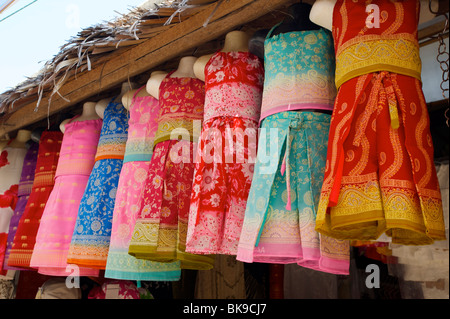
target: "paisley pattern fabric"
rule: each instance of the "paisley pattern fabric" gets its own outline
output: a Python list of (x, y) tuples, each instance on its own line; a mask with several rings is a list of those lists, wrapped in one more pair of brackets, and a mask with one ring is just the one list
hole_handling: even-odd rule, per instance
[(319, 200), (327, 151), (328, 134), (331, 116), (325, 113), (292, 111), (278, 113), (267, 117), (262, 123), (259, 140), (257, 161), (246, 208), (244, 222), (238, 248), (237, 259), (244, 262), (295, 263), (305, 267), (337, 274), (349, 274), (349, 243), (321, 236), (315, 230), (315, 218), (317, 205)]
[(201, 80), (194, 78), (174, 78), (170, 76), (176, 71), (171, 71), (159, 86), (159, 93), (160, 113), (158, 119), (158, 127), (153, 146), (155, 147), (158, 143), (169, 140), (181, 139), (196, 142), (200, 133), (203, 117), (205, 94), (205, 89), (204, 84)]
[(181, 271), (179, 262), (169, 263), (160, 263), (142, 259), (138, 259), (128, 254), (128, 248), (131, 240), (133, 228), (139, 213), (139, 201), (147, 176), (153, 151), (153, 140), (156, 133), (160, 108), (158, 100), (151, 96), (138, 96), (136, 91), (130, 107), (130, 113), (128, 135), (124, 160), (118, 184), (116, 198), (113, 215), (111, 237), (105, 273), (105, 277), (125, 280), (174, 281), (180, 279)]
[(18, 187), (18, 198), (14, 213), (10, 221), (7, 243), (4, 261), (3, 269), (14, 269), (19, 270), (21, 269), (8, 266), (8, 263), (11, 250), (20, 220), (25, 210), (32, 189), (37, 161), (39, 145), (39, 143), (32, 142), (25, 156), (20, 181)]
[[(197, 142), (190, 142), (195, 139), (193, 130), (188, 129), (201, 124), (204, 102), (204, 85), (201, 80), (194, 78), (172, 78), (170, 73), (162, 82), (159, 89), (161, 111), (155, 145), (144, 188), (139, 204), (139, 215), (135, 225), (132, 238), (129, 247), (129, 254), (137, 258), (170, 263), (179, 262), (182, 269), (211, 269), (215, 260), (212, 256), (199, 256), (186, 252), (186, 237), (190, 198), (194, 168), (194, 152)], [(187, 119), (190, 123), (187, 127), (176, 119)], [(182, 137), (178, 140), (178, 131)], [(200, 134), (198, 129), (196, 134)], [(166, 134), (170, 131), (170, 135)]]
[(302, 31), (295, 31), (273, 35), (270, 34), (279, 25), (275, 25), (266, 37), (264, 48), (265, 78), (260, 121), (270, 115), (280, 112), (307, 109), (313, 109), (332, 110), (336, 93), (336, 88), (334, 83), (335, 57), (331, 32), (325, 29)]
[(107, 106), (104, 112), (103, 122), (94, 165), (84, 193), (80, 203), (76, 223), (72, 237), (67, 259), (68, 263), (86, 267), (104, 269), (106, 265), (112, 226), (112, 218), (116, 197), (118, 183), (122, 167), (128, 130), (128, 114), (122, 103), (117, 103), (112, 100)]
[(63, 137), (62, 132), (44, 131), (41, 135), (39, 143), (38, 155), (36, 160), (33, 184), (25, 209), (19, 221), (12, 245), (8, 263), (9, 267), (17, 267), (23, 269), (30, 269), (30, 262), (36, 240), (36, 236), (39, 228), (41, 218), (45, 208), (46, 204), (54, 186), (54, 180), (59, 160)]
[[(440, 189), (433, 160), (434, 152), (427, 108), (420, 81), (406, 72), (396, 73), (378, 63), (376, 69), (368, 69), (366, 74), (353, 77), (342, 84), (337, 95), (331, 123), (326, 167), (316, 222), (316, 230), (324, 234), (338, 239), (375, 240), (384, 233), (392, 238), (392, 244), (426, 245), (445, 238), (445, 230)], [(365, 23), (365, 1), (338, 0), (335, 7), (333, 33), (338, 65), (341, 58), (339, 51), (349, 43), (365, 42), (371, 39), (384, 46), (384, 38), (400, 39), (405, 38), (417, 44), (417, 30), (420, 2), (416, 1), (393, 1), (383, 0), (377, 2), (383, 18), (380, 22), (380, 28), (366, 28)]]
[(218, 52), (210, 58), (205, 68), (205, 118), (197, 152), (189, 216), (186, 250), (192, 253), (203, 254), (219, 254), (236, 255), (248, 194), (251, 184), (256, 156), (258, 122), (260, 115), (264, 76), (264, 69), (262, 61), (250, 52)]
[[(102, 123), (101, 119), (80, 121), (72, 121), (66, 124), (53, 188), (44, 209), (37, 234), (36, 241), (29, 265), (33, 268), (37, 268), (40, 274), (55, 276), (67, 276), (73, 273), (67, 262), (67, 257), (76, 222), (79, 206), (88, 182), (90, 173), (95, 163), (95, 156), (100, 135)], [(78, 275), (83, 276), (98, 276), (99, 270), (79, 266)]]

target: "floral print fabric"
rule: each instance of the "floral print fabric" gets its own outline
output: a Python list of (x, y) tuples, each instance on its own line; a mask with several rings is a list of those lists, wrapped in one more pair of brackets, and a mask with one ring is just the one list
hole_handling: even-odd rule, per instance
[(205, 68), (205, 117), (196, 158), (195, 170), (186, 246), (188, 252), (200, 254), (221, 254), (236, 255), (247, 199), (251, 183), (256, 155), (257, 137), (257, 129), (260, 113), (264, 76), (264, 67), (259, 58), (249, 52), (217, 52), (208, 62)]
[[(306, 109), (313, 109), (332, 110), (336, 93), (336, 89), (334, 81), (335, 59), (331, 32), (321, 28), (317, 30), (295, 31), (273, 35), (270, 31), (265, 41), (265, 78), (260, 121), (268, 116), (279, 112)], [(277, 27), (276, 25), (271, 31)]]
[(264, 79), (264, 66), (260, 59), (256, 56), (248, 52), (218, 52), (210, 58), (205, 68), (205, 88), (206, 92), (205, 97), (205, 110), (204, 121), (208, 120), (212, 118), (221, 116), (226, 117), (242, 117), (259, 121), (261, 102), (261, 92)]
[(317, 204), (319, 200), (325, 165), (329, 125), (332, 116), (324, 113), (291, 111), (278, 113), (268, 117), (262, 122), (258, 150), (258, 156), (252, 183), (247, 203), (244, 222), (238, 248), (237, 259), (244, 262), (295, 263), (308, 268), (339, 274), (349, 274), (349, 242), (323, 238), (315, 230), (315, 217)]
[(128, 116), (127, 111), (122, 104), (111, 101), (104, 112), (103, 123), (96, 155), (96, 161), (90, 175), (89, 180), (79, 206), (78, 214), (68, 254), (68, 263), (86, 267), (104, 269), (106, 265), (112, 226), (112, 218), (116, 197), (118, 181), (122, 167), (128, 130)]

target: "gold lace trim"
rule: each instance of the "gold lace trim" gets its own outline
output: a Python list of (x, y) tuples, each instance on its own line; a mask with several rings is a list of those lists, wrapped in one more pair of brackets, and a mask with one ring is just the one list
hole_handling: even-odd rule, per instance
[(417, 41), (412, 38), (409, 34), (397, 34), (393, 35), (374, 35), (358, 37), (357, 40), (346, 42), (344, 46), (338, 50), (336, 61), (336, 73), (335, 77), (336, 87), (338, 88), (345, 82), (353, 78), (364, 74), (382, 71), (387, 71), (414, 77), (421, 81), (421, 62), (419, 48)]

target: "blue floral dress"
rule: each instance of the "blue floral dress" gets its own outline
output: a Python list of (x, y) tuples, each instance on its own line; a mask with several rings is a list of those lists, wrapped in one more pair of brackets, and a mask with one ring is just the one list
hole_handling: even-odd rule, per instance
[(108, 254), (112, 225), (112, 220), (119, 178), (122, 167), (128, 133), (128, 113), (122, 103), (116, 103), (113, 99), (105, 109), (102, 128), (94, 164), (88, 183), (81, 201), (69, 251), (67, 262), (78, 265), (92, 268), (105, 269)]

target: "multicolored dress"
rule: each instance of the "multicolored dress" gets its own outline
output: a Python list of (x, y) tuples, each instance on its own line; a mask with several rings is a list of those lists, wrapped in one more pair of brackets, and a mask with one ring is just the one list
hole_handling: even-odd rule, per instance
[(333, 33), (336, 56), (336, 84), (338, 91), (331, 122), (326, 167), (316, 221), (316, 230), (333, 238), (359, 240), (375, 240), (384, 233), (391, 237), (394, 244), (426, 245), (446, 238), (440, 191), (433, 159), (434, 148), (430, 133), (428, 113), (421, 82), (421, 64), (417, 35), (420, 1), (397, 1), (381, 0), (376, 3), (380, 11), (379, 27), (371, 22), (366, 11), (366, 0), (338, 0), (334, 8), (333, 19)]
[(158, 121), (158, 129), (155, 137), (153, 153), (140, 202), (140, 215), (136, 222), (129, 248), (129, 253), (137, 258), (161, 262), (170, 262), (179, 261), (182, 269), (209, 269), (213, 267), (214, 260), (213, 256), (199, 256), (186, 252), (186, 238), (190, 199), (194, 170), (194, 154), (201, 129), (204, 107), (205, 90), (203, 82), (196, 78), (182, 78), (172, 77), (170, 72), (160, 85), (159, 90), (160, 115)]
[(308, 268), (339, 274), (349, 274), (349, 246), (347, 241), (340, 241), (330, 238), (325, 238), (315, 231), (315, 217), (324, 173), (331, 114), (311, 110), (332, 110), (336, 93), (334, 82), (334, 72), (335, 64), (331, 33), (323, 29), (303, 31), (294, 31), (270, 36), (276, 25), (269, 32), (265, 41), (265, 80), (262, 104), (261, 125), (257, 161), (246, 209), (244, 223), (239, 243), (237, 259), (246, 262), (295, 263)]
[(218, 52), (210, 58), (205, 68), (205, 110), (203, 127), (196, 156), (195, 172), (190, 207), (187, 240), (187, 251), (200, 254), (219, 254), (236, 255), (248, 194), (251, 184), (256, 156), (258, 123), (260, 115), (264, 75), (263, 63), (258, 57), (249, 52)]
[(128, 133), (128, 113), (121, 102), (116, 102), (114, 97), (104, 111), (103, 122), (95, 156), (95, 163), (89, 177), (87, 185), (79, 206), (76, 222), (72, 237), (67, 259), (67, 263), (92, 268), (105, 269), (106, 265), (112, 226), (112, 218), (116, 197), (118, 183), (122, 167)]
[(75, 121), (73, 120), (66, 124), (58, 163), (54, 180), (54, 186), (46, 204), (40, 223), (33, 252), (31, 257), (30, 266), (37, 269), (39, 273), (52, 276), (66, 276), (70, 275), (81, 276), (97, 276), (100, 272), (96, 269), (81, 267), (76, 267), (67, 263), (67, 257), (72, 236), (76, 222), (79, 206), (95, 162), (95, 156), (102, 126), (102, 119), (92, 119), (94, 120)]
[(9, 258), (13, 244), (15, 235), (17, 231), (20, 220), (24, 212), (31, 193), (34, 179), (38, 155), (39, 143), (31, 142), (31, 143), (25, 156), (17, 194), (18, 196), (17, 203), (10, 221), (10, 222), (5, 255), (3, 269), (8, 269), (21, 270), (21, 268), (12, 267), (8, 265)]
[(138, 259), (128, 254), (128, 250), (132, 235), (133, 228), (139, 213), (139, 199), (144, 186), (153, 152), (153, 143), (158, 126), (158, 121), (160, 108), (158, 100), (152, 96), (138, 96), (139, 89), (133, 97), (129, 112), (128, 133), (124, 158), (117, 189), (116, 200), (114, 208), (110, 244), (106, 266), (105, 277), (126, 280), (165, 281), (175, 281), (180, 279), (181, 273), (179, 262), (169, 263), (160, 263), (142, 259)]
[(30, 262), (36, 241), (36, 237), (45, 207), (54, 186), (54, 181), (61, 149), (63, 137), (63, 133), (58, 131), (43, 131), (40, 138), (38, 153), (31, 192), (24, 211), (19, 221), (9, 257), (8, 266), (26, 269), (30, 269)]

